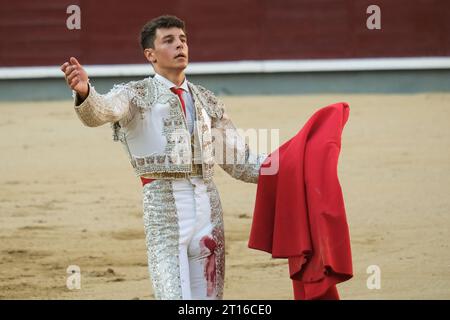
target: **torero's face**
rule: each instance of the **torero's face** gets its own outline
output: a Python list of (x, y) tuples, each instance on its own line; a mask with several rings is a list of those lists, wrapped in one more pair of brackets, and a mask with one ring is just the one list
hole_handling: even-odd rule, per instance
[(181, 72), (188, 66), (188, 52), (187, 37), (185, 33), (182, 29), (175, 27), (170, 28), (161, 28), (157, 29), (154, 42), (154, 48), (148, 48), (144, 50), (144, 54), (148, 60), (152, 63), (156, 72), (161, 73), (176, 71)]

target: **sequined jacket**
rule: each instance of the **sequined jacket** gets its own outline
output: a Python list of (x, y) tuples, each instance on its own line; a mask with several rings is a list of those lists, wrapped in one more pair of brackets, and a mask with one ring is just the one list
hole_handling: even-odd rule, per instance
[(255, 155), (251, 153), (249, 147), (237, 131), (231, 120), (227, 115), (223, 104), (213, 93), (200, 86), (187, 82), (193, 98), (196, 117), (193, 137), (189, 134), (179, 98), (162, 83), (156, 79), (149, 77), (142, 80), (116, 85), (106, 94), (99, 94), (91, 84), (88, 96), (81, 104), (74, 93), (76, 113), (85, 126), (95, 127), (108, 123), (112, 126), (114, 140), (122, 143), (137, 176), (166, 178), (185, 177), (191, 173), (195, 164), (200, 164), (202, 175), (205, 180), (210, 180), (214, 173), (214, 164), (218, 164), (231, 176), (242, 181), (256, 183), (258, 179), (260, 166), (266, 156), (265, 154)]

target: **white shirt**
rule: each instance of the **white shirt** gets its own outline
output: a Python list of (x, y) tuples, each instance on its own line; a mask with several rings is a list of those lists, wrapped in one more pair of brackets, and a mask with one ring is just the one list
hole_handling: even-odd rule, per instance
[(179, 87), (166, 78), (162, 76), (157, 73), (156, 72), (154, 78), (161, 82), (162, 84), (166, 85), (169, 89), (174, 87), (183, 89), (183, 93), (182, 96), (185, 103), (186, 111), (186, 121), (189, 132), (193, 134), (195, 118), (195, 111), (193, 98), (188, 86), (188, 82), (186, 77), (183, 82)]

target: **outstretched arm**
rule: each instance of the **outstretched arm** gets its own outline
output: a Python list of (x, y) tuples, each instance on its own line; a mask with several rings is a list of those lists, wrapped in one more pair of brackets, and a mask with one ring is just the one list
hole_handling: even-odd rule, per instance
[(67, 84), (73, 91), (74, 95), (75, 111), (84, 125), (91, 127), (96, 127), (109, 122), (117, 122), (130, 112), (130, 104), (127, 91), (125, 87), (119, 87), (115, 88), (108, 93), (104, 95), (97, 93), (93, 87), (89, 83), (88, 75), (76, 58), (71, 57), (69, 61), (64, 63), (60, 68), (64, 73)]

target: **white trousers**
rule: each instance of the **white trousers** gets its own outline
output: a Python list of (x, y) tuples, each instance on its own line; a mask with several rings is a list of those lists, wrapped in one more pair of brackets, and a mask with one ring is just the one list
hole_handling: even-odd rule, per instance
[(200, 178), (166, 181), (160, 180), (154, 181), (144, 186), (144, 221), (147, 243), (149, 268), (156, 299), (222, 299), (224, 268), (224, 250), (222, 212), (219, 201), (217, 207), (218, 195), (217, 190), (214, 185), (208, 185)]

